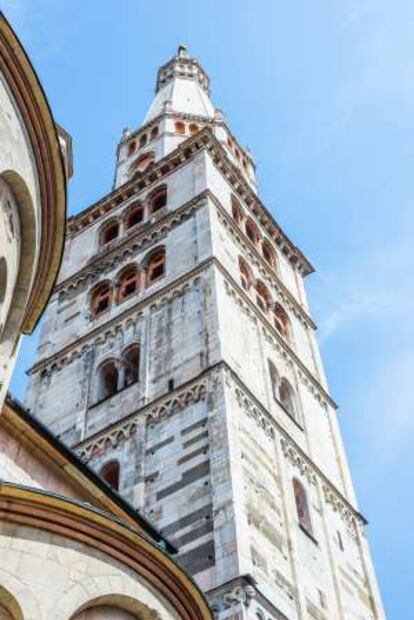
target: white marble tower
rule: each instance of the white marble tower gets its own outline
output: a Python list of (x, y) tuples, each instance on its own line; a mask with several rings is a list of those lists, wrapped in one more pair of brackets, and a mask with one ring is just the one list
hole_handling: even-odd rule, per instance
[(182, 45), (174, 58), (159, 69), (154, 100), (142, 125), (134, 132), (125, 130), (117, 150), (114, 191), (69, 220), (65, 253), (58, 282), (46, 312), (37, 361), (31, 370), (27, 406), (163, 531), (179, 549), (179, 559), (204, 588), (219, 618), (362, 620), (385, 619), (364, 531), (365, 519), (359, 514), (336, 418), (336, 406), (328, 391), (303, 282), (313, 267), (277, 224), (257, 195), (254, 163), (249, 152), (239, 144), (223, 116), (211, 103), (208, 76)]

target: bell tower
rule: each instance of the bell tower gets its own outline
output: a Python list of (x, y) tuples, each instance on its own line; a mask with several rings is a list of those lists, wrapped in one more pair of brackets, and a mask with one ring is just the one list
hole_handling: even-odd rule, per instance
[(70, 220), (60, 276), (46, 312), (37, 360), (31, 370), (27, 403), (32, 411), (164, 533), (178, 549), (178, 559), (204, 589), (218, 618), (349, 620), (385, 619), (365, 535), (365, 521), (357, 506), (336, 417), (336, 406), (326, 383), (304, 285), (313, 266), (287, 236), (258, 197), (254, 163), (248, 150), (238, 142), (222, 113), (211, 103), (209, 79), (200, 64), (180, 45), (175, 56), (158, 70), (155, 97), (141, 126), (134, 131), (125, 130), (118, 146), (114, 190)]

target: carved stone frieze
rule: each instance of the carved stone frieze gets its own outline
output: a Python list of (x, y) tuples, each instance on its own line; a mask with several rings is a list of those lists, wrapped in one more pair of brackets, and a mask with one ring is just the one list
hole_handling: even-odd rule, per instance
[(217, 614), (223, 611), (239, 606), (248, 608), (255, 594), (255, 588), (249, 584), (245, 584), (238, 582), (240, 583), (232, 584), (228, 589), (220, 590), (219, 592), (215, 592), (209, 599), (210, 606), (214, 614)]
[(312, 468), (308, 462), (299, 452), (292, 443), (285, 438), (281, 437), (280, 441), (283, 453), (285, 457), (291, 464), (299, 469), (300, 473), (304, 475), (308, 480), (311, 484), (315, 485), (317, 480), (316, 476)]
[(338, 494), (336, 494), (334, 490), (326, 484), (322, 485), (324, 497), (326, 503), (331, 505), (333, 510), (340, 514), (347, 527), (350, 534), (354, 537), (358, 536), (357, 535), (358, 522), (353, 513), (347, 506)]
[(275, 438), (275, 432), (273, 427), (267, 416), (254, 403), (242, 390), (239, 386), (235, 386), (235, 393), (238, 403), (242, 410), (248, 417), (253, 419), (264, 432), (267, 437), (271, 439)]

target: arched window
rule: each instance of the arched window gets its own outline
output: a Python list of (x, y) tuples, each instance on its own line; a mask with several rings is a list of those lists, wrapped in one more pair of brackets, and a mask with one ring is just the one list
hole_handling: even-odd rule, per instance
[(252, 281), (252, 277), (250, 269), (245, 260), (241, 257), (239, 257), (239, 263), (240, 279), (242, 287), (247, 291), (249, 291)]
[(128, 146), (128, 156), (130, 156), (134, 153), (136, 148), (136, 144), (135, 140), (134, 140), (130, 142)]
[(240, 153), (238, 149), (236, 147), (235, 151), (235, 155), (237, 159), (240, 159)]
[(181, 134), (185, 134), (186, 130), (184, 122), (178, 121), (175, 123), (175, 129), (176, 133)]
[(233, 144), (231, 139), (228, 135), (227, 140), (227, 144), (230, 149), (234, 148), (233, 147)]
[(94, 288), (91, 294), (91, 312), (92, 316), (97, 316), (105, 311), (110, 308), (111, 303), (112, 299), (112, 291), (109, 283), (105, 282), (98, 285)]
[(159, 133), (159, 129), (158, 126), (154, 126), (151, 130), (150, 135), (151, 140), (156, 138), (157, 137)]
[(268, 291), (265, 285), (261, 281), (257, 281), (255, 286), (256, 294), (256, 302), (258, 306), (263, 312), (267, 311), (270, 300), (270, 296)]
[(154, 153), (144, 153), (133, 162), (131, 166), (131, 173), (136, 173), (143, 172), (154, 160)]
[(118, 280), (117, 289), (117, 301), (122, 302), (123, 300), (139, 291), (139, 271), (136, 265), (129, 265), (123, 270), (119, 276)]
[(280, 380), (279, 389), (279, 402), (288, 413), (294, 418), (296, 418), (296, 412), (295, 397), (293, 389), (288, 380), (284, 377)]
[(119, 222), (116, 220), (112, 220), (104, 224), (100, 232), (100, 245), (104, 245), (115, 239), (119, 236)]
[(243, 218), (243, 212), (240, 204), (236, 197), (232, 195), (231, 199), (232, 215), (233, 219), (239, 226), (242, 222)]
[(131, 385), (139, 380), (140, 351), (139, 345), (133, 345), (124, 352), (123, 357), (124, 374), (123, 379), (123, 387), (127, 387)]
[(149, 197), (148, 201), (149, 203), (149, 210), (151, 214), (155, 213), (165, 207), (167, 203), (167, 190), (166, 186), (162, 186), (153, 191)]
[(260, 238), (259, 232), (257, 226), (250, 218), (246, 220), (245, 230), (247, 236), (254, 245), (257, 246)]
[(136, 204), (131, 205), (127, 211), (125, 217), (125, 229), (129, 229), (135, 226), (143, 221), (144, 217), (144, 206), (138, 203), (134, 203)]
[(139, 141), (139, 146), (142, 147), (147, 143), (147, 134), (145, 133), (141, 135)]
[(194, 135), (195, 134), (200, 130), (199, 126), (195, 123), (193, 123), (189, 125), (189, 128), (190, 134)]
[(147, 286), (162, 277), (165, 273), (165, 248), (160, 248), (152, 253), (148, 260), (147, 267), (147, 279), (146, 277)]
[(295, 477), (292, 482), (293, 486), (294, 495), (299, 524), (306, 532), (312, 535), (312, 526), (308, 501), (306, 491), (302, 483)]
[(274, 325), (276, 329), (285, 339), (289, 340), (289, 320), (286, 312), (282, 306), (278, 303), (275, 303), (273, 310), (273, 319)]
[(120, 467), (118, 461), (114, 459), (106, 463), (101, 469), (99, 473), (100, 477), (103, 478), (112, 489), (117, 490), (119, 489)]
[(273, 267), (275, 267), (276, 263), (276, 258), (275, 253), (270, 243), (266, 240), (264, 240), (262, 244), (262, 254), (264, 258), (269, 265)]
[(97, 400), (98, 402), (115, 394), (118, 390), (118, 383), (119, 375), (117, 367), (114, 360), (108, 360), (101, 365), (98, 371)]
[(273, 397), (277, 402), (279, 399), (279, 389), (280, 379), (279, 374), (274, 363), (270, 360), (268, 360), (269, 373), (271, 382), (272, 392)]

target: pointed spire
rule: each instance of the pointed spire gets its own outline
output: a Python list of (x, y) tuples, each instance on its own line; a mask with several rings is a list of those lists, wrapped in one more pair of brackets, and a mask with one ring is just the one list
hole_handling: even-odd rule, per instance
[(209, 77), (196, 59), (190, 58), (185, 45), (180, 44), (174, 57), (161, 67), (158, 72), (156, 86), (156, 95), (144, 121), (146, 123), (165, 111), (181, 114), (190, 114), (203, 117), (214, 118), (214, 108), (209, 97)]

